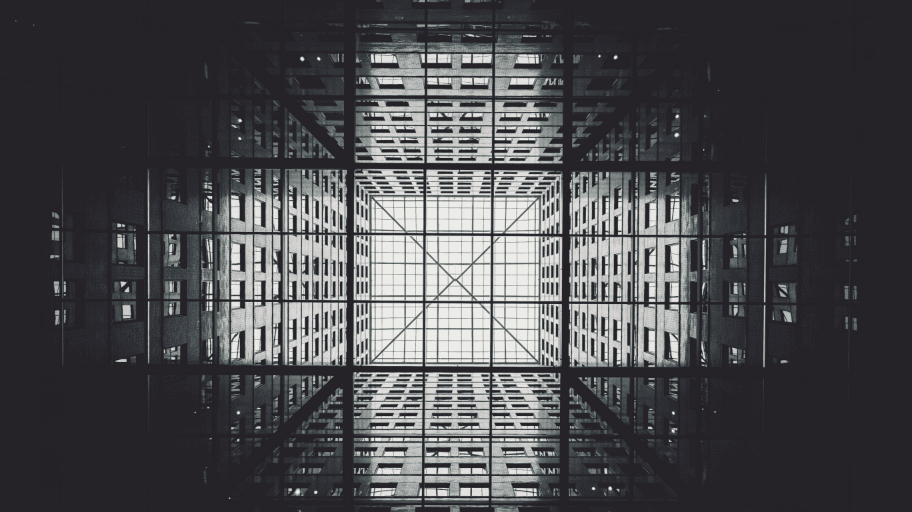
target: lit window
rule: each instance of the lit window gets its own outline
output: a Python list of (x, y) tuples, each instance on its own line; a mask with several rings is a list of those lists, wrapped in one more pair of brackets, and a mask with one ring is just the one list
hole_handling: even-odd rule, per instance
[(419, 495), (437, 497), (445, 496), (449, 496), (449, 484), (423, 484), (420, 490), (421, 494)]
[(484, 77), (462, 77), (461, 80), (462, 87), (487, 87), (488, 83), (488, 78)]
[(530, 464), (507, 464), (508, 474), (533, 474), (532, 468)]
[(539, 486), (536, 484), (512, 484), (513, 489), (515, 496), (539, 496)]
[(537, 65), (541, 64), (542, 60), (542, 56), (537, 54), (518, 54), (517, 57), (516, 64), (525, 65)]
[(373, 64), (379, 63), (382, 64), (397, 64), (397, 59), (395, 54), (371, 53), (370, 56), (370, 62)]
[(745, 305), (740, 303), (747, 301), (746, 292), (746, 283), (740, 282), (725, 282), (726, 296), (726, 301), (727, 305), (726, 310), (726, 315), (733, 317), (745, 317)]
[(401, 474), (403, 465), (401, 464), (379, 464), (377, 468), (376, 474)]
[(244, 195), (236, 192), (231, 192), (231, 217), (235, 219), (241, 220), (245, 220), (244, 211)]
[(451, 54), (434, 53), (432, 54), (421, 54), (420, 57), (423, 64), (427, 63), (434, 64), (451, 64)]
[(489, 64), (492, 62), (492, 58), (491, 54), (462, 54), (462, 65), (471, 64)]
[(523, 77), (513, 77), (510, 82), (510, 86), (534, 86), (535, 82), (535, 78)]
[(447, 464), (426, 464), (424, 467), (424, 474), (449, 474), (449, 470), (450, 466)]
[(451, 87), (452, 83), (452, 79), (449, 77), (427, 77), (427, 83), (428, 87)]
[(459, 464), (460, 474), (486, 474), (486, 466), (483, 464)]
[(791, 282), (772, 282), (773, 290), (772, 299), (773, 297), (772, 320), (787, 323), (793, 323), (797, 321), (797, 283)]
[(460, 484), (460, 496), (489, 496), (489, 486), (485, 485), (477, 484)]

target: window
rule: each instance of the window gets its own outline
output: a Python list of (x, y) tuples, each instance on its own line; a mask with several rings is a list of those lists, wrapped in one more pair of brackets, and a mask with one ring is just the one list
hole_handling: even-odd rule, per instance
[(723, 269), (746, 268), (746, 248), (747, 240), (744, 233), (732, 235), (727, 235), (724, 240), (724, 244), (725, 256), (723, 262)]
[(670, 310), (679, 310), (680, 293), (679, 291), (680, 287), (678, 282), (665, 282), (665, 309)]
[(665, 245), (665, 272), (679, 272), (679, 244)]
[(482, 464), (459, 464), (460, 474), (486, 474), (486, 465)]
[(655, 272), (656, 262), (656, 252), (655, 248), (646, 248), (645, 251), (645, 273), (649, 274)]
[(378, 464), (376, 474), (401, 474), (403, 465), (401, 464)]
[(797, 264), (797, 258), (798, 242), (796, 225), (786, 225), (773, 228), (773, 245), (772, 266), (785, 266)]
[(184, 248), (185, 246), (185, 235), (179, 234), (163, 234), (165, 251), (164, 252), (164, 267), (171, 267), (186, 268), (186, 261)]
[[(425, 464), (424, 469), (424, 474), (449, 474), (450, 465), (446, 464)], [(430, 450), (433, 449), (428, 449), (430, 456)]]
[(670, 194), (665, 196), (666, 202), (665, 222), (669, 222), (677, 220), (680, 218), (680, 196), (676, 194)]
[(395, 54), (375, 53), (370, 53), (370, 64), (398, 64), (398, 62)]
[(112, 294), (113, 304), (113, 314), (112, 318), (114, 322), (118, 322), (134, 320), (138, 319), (137, 297), (137, 281), (114, 281)]
[(483, 448), (459, 448), (458, 452), (458, 456), (483, 456)]
[(273, 209), (272, 224), (272, 229), (275, 231), (281, 231), (282, 229), (281, 223), (282, 217), (280, 208), (274, 207)]
[(652, 201), (646, 204), (645, 219), (645, 227), (648, 228), (656, 225), (657, 219), (656, 201)]
[(210, 238), (203, 238), (201, 241), (201, 269), (213, 269), (215, 264), (215, 257), (213, 245), (213, 240)]
[(420, 495), (425, 496), (440, 497), (445, 496), (449, 496), (449, 484), (438, 484), (423, 484), (420, 490)]
[(112, 263), (120, 265), (139, 265), (138, 255), (137, 238), (136, 234), (138, 227), (132, 224), (118, 223), (113, 223), (113, 230), (114, 242), (112, 245)]
[(515, 497), (516, 496), (539, 496), (539, 488), (538, 484), (517, 484), (512, 484)]
[(231, 267), (232, 271), (245, 271), (245, 248), (244, 244), (231, 243)]
[(427, 87), (432, 88), (449, 88), (453, 85), (450, 77), (427, 77)]
[(664, 359), (673, 360), (678, 360), (678, 353), (679, 339), (677, 335), (666, 331), (664, 334), (664, 346), (663, 355)]
[(186, 281), (166, 281), (164, 295), (165, 306), (164, 311), (165, 316), (178, 316), (186, 314)]
[(553, 448), (545, 447), (533, 447), (532, 450), (533, 456), (540, 457), (551, 457), (555, 456), (555, 451)]
[(542, 61), (542, 55), (534, 54), (518, 54), (517, 57), (516, 64), (523, 65), (540, 65)]
[(245, 331), (240, 331), (231, 334), (230, 345), (230, 356), (232, 360), (242, 359), (246, 357)]
[(488, 485), (480, 484), (460, 484), (460, 496), (489, 496), (489, 491), (490, 489)]
[(164, 171), (165, 198), (169, 200), (175, 201), (183, 203), (186, 201), (186, 194), (184, 186), (184, 174), (178, 170), (168, 169)]
[(262, 201), (253, 200), (253, 223), (258, 226), (266, 228), (266, 203)]
[(257, 272), (266, 272), (265, 261), (265, 247), (254, 247), (253, 253), (254, 255), (254, 270)]
[(492, 60), (491, 54), (462, 54), (462, 63), (464, 67), (467, 64), (491, 64)]
[(645, 282), (644, 285), (644, 301), (648, 308), (652, 306), (652, 305), (656, 304), (657, 300), (656, 289), (656, 283), (652, 282)]
[(244, 202), (245, 198), (244, 194), (242, 194), (235, 192), (231, 192), (231, 217), (235, 219), (241, 220), (245, 220), (244, 210)]
[(513, 475), (518, 474), (533, 474), (532, 468), (530, 464), (507, 464), (508, 475), (509, 474)]
[(163, 351), (162, 364), (187, 364), (187, 345), (183, 344), (175, 347), (165, 348)]
[(245, 291), (246, 281), (231, 281), (231, 309), (243, 309), (245, 306)]
[(773, 291), (772, 296), (773, 301), (772, 316), (772, 320), (780, 322), (791, 323), (797, 322), (797, 283), (791, 282), (772, 282)]
[(746, 306), (742, 303), (747, 300), (746, 293), (746, 284), (742, 282), (725, 282), (726, 298), (726, 316), (735, 317), (744, 317)]
[(484, 77), (461, 77), (461, 84), (462, 88), (487, 88), (488, 82), (488, 78)]
[(394, 496), (397, 484), (389, 484), (386, 483), (382, 484), (370, 484), (370, 496)]
[(420, 57), (422, 64), (451, 64), (451, 55), (443, 53), (422, 53)]
[(724, 176), (724, 205), (728, 205), (743, 202), (745, 198), (747, 185), (747, 177), (742, 173), (726, 173)]
[(729, 366), (744, 366), (746, 363), (746, 350), (729, 346), (723, 345), (723, 348), (726, 354), (726, 364)]

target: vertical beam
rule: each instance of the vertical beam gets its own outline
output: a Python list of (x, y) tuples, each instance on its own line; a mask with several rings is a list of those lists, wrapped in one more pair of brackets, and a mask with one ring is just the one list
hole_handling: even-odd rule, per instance
[(561, 322), (561, 353), (559, 429), (559, 464), (560, 468), (559, 485), (560, 491), (559, 502), (562, 508), (566, 508), (569, 503), (570, 471), (569, 414), (570, 388), (568, 377), (570, 362), (570, 320), (571, 260), (571, 214), (570, 210), (572, 202), (571, 190), (572, 170), (570, 157), (573, 140), (572, 124), (573, 105), (572, 101), (573, 91), (572, 83), (573, 66), (573, 11), (567, 7), (563, 14), (563, 116), (562, 120), (563, 132), (563, 149), (560, 204), (561, 218)]
[(345, 248), (346, 322), (345, 335), (345, 370), (342, 375), (343, 401), (343, 421), (342, 470), (344, 510), (353, 510), (354, 494), (352, 490), (354, 486), (354, 391), (353, 383), (355, 324), (355, 208), (356, 195), (355, 186), (355, 89), (356, 9), (352, 3), (344, 3), (344, 118), (346, 129), (343, 135), (343, 153), (346, 166), (345, 171), (345, 193), (346, 219), (344, 227), (346, 233)]

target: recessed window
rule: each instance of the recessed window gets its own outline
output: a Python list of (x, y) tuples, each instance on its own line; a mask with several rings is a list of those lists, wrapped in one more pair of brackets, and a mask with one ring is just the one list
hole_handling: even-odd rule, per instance
[(532, 468), (530, 464), (507, 464), (508, 474), (533, 474)]
[(397, 484), (370, 484), (370, 496), (391, 496), (395, 495)]
[(114, 242), (112, 245), (112, 263), (120, 265), (139, 265), (137, 241), (137, 234), (138, 226), (124, 223), (112, 223)]
[(401, 464), (378, 464), (376, 474), (401, 474), (403, 465)]
[(793, 323), (797, 322), (797, 283), (793, 282), (772, 282), (772, 297), (773, 301), (772, 316), (773, 321), (788, 323)]
[(515, 496), (526, 497), (539, 496), (539, 488), (538, 484), (517, 484), (513, 483), (512, 486)]
[(186, 314), (186, 281), (166, 281), (164, 295), (164, 312), (165, 316), (180, 316)]
[(424, 496), (439, 497), (449, 496), (449, 484), (444, 484), (434, 483), (432, 484), (423, 484), (420, 489), (420, 495)]
[(490, 492), (490, 489), (488, 485), (480, 484), (460, 484), (460, 496), (489, 496)]

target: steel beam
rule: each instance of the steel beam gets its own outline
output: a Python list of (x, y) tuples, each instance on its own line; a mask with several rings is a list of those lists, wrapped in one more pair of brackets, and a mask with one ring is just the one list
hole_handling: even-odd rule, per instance
[(334, 138), (329, 135), (325, 128), (319, 124), (313, 114), (304, 110), (299, 101), (295, 100), (286, 90), (283, 81), (283, 71), (280, 63), (279, 76), (275, 76), (269, 73), (266, 68), (250, 58), (249, 53), (242, 45), (227, 35), (214, 19), (212, 13), (203, 12), (191, 2), (186, 2), (187, 9), (196, 15), (197, 19), (214, 34), (218, 42), (270, 92), (290, 114), (294, 116), (336, 159), (344, 159), (343, 150)]
[[(599, 126), (576, 148), (569, 152), (564, 154), (565, 161), (578, 161), (613, 129), (625, 116), (634, 111), (647, 98), (651, 97), (652, 92), (680, 66), (682, 62), (697, 45), (684, 41), (679, 48), (666, 58), (666, 66), (655, 71), (648, 77), (641, 79), (635, 76), (631, 78), (636, 81), (636, 87), (630, 95), (626, 97), (627, 101), (608, 114), (608, 119)], [(638, 58), (634, 54), (634, 59)]]
[(344, 385), (344, 381), (347, 377), (335, 376), (316, 392), (271, 435), (262, 441), (260, 446), (253, 451), (251, 455), (231, 471), (226, 478), (217, 488), (215, 499), (227, 498), (236, 487), (242, 484), (247, 477), (251, 476), (256, 467), (274, 452), (290, 434), (294, 433), (297, 428), (306, 421), (308, 417), (318, 409), (339, 387)]
[[(446, 373), (548, 373), (558, 373), (572, 377), (625, 377), (754, 379), (797, 374), (802, 369), (785, 366), (764, 368), (751, 366), (735, 367), (592, 367), (578, 366), (562, 367), (539, 365), (500, 365), (492, 366), (468, 365), (417, 365), (398, 364), (392, 365), (375, 364), (371, 365), (354, 365), (351, 371), (358, 373), (395, 373), (399, 372)], [(64, 372), (73, 376), (84, 375), (128, 374), (145, 375), (306, 375), (344, 375), (348, 370), (344, 366), (330, 365), (288, 365), (278, 366), (246, 365), (177, 365), (173, 364), (125, 365), (100, 366), (65, 368)], [(834, 371), (826, 375), (840, 379), (846, 372)]]
[(645, 461), (665, 483), (673, 489), (680, 499), (692, 503), (696, 500), (696, 494), (679, 476), (674, 468), (660, 459), (658, 455), (640, 438), (636, 435), (634, 429), (628, 425), (612, 411), (610, 407), (599, 399), (593, 391), (576, 377), (564, 375), (562, 381), (566, 379), (568, 383), (574, 390), (609, 426), (612, 430), (624, 439), (633, 452)]
[[(355, 337), (356, 333), (355, 296), (356, 284), (355, 261), (357, 255), (355, 242), (356, 222), (355, 139), (354, 129), (343, 132), (345, 161), (347, 165), (345, 172), (345, 190), (346, 222), (344, 226), (346, 233), (345, 247), (346, 251), (345, 261), (346, 265), (345, 285), (346, 295), (345, 356), (344, 360), (345, 380), (343, 385), (342, 474), (344, 509), (353, 511), (354, 463), (354, 406), (355, 398), (353, 377)], [(355, 30), (357, 15), (356, 7), (350, 2), (344, 4), (344, 22), (345, 32), (344, 55), (344, 110), (343, 115), (346, 126), (355, 127), (355, 52), (357, 43)]]

